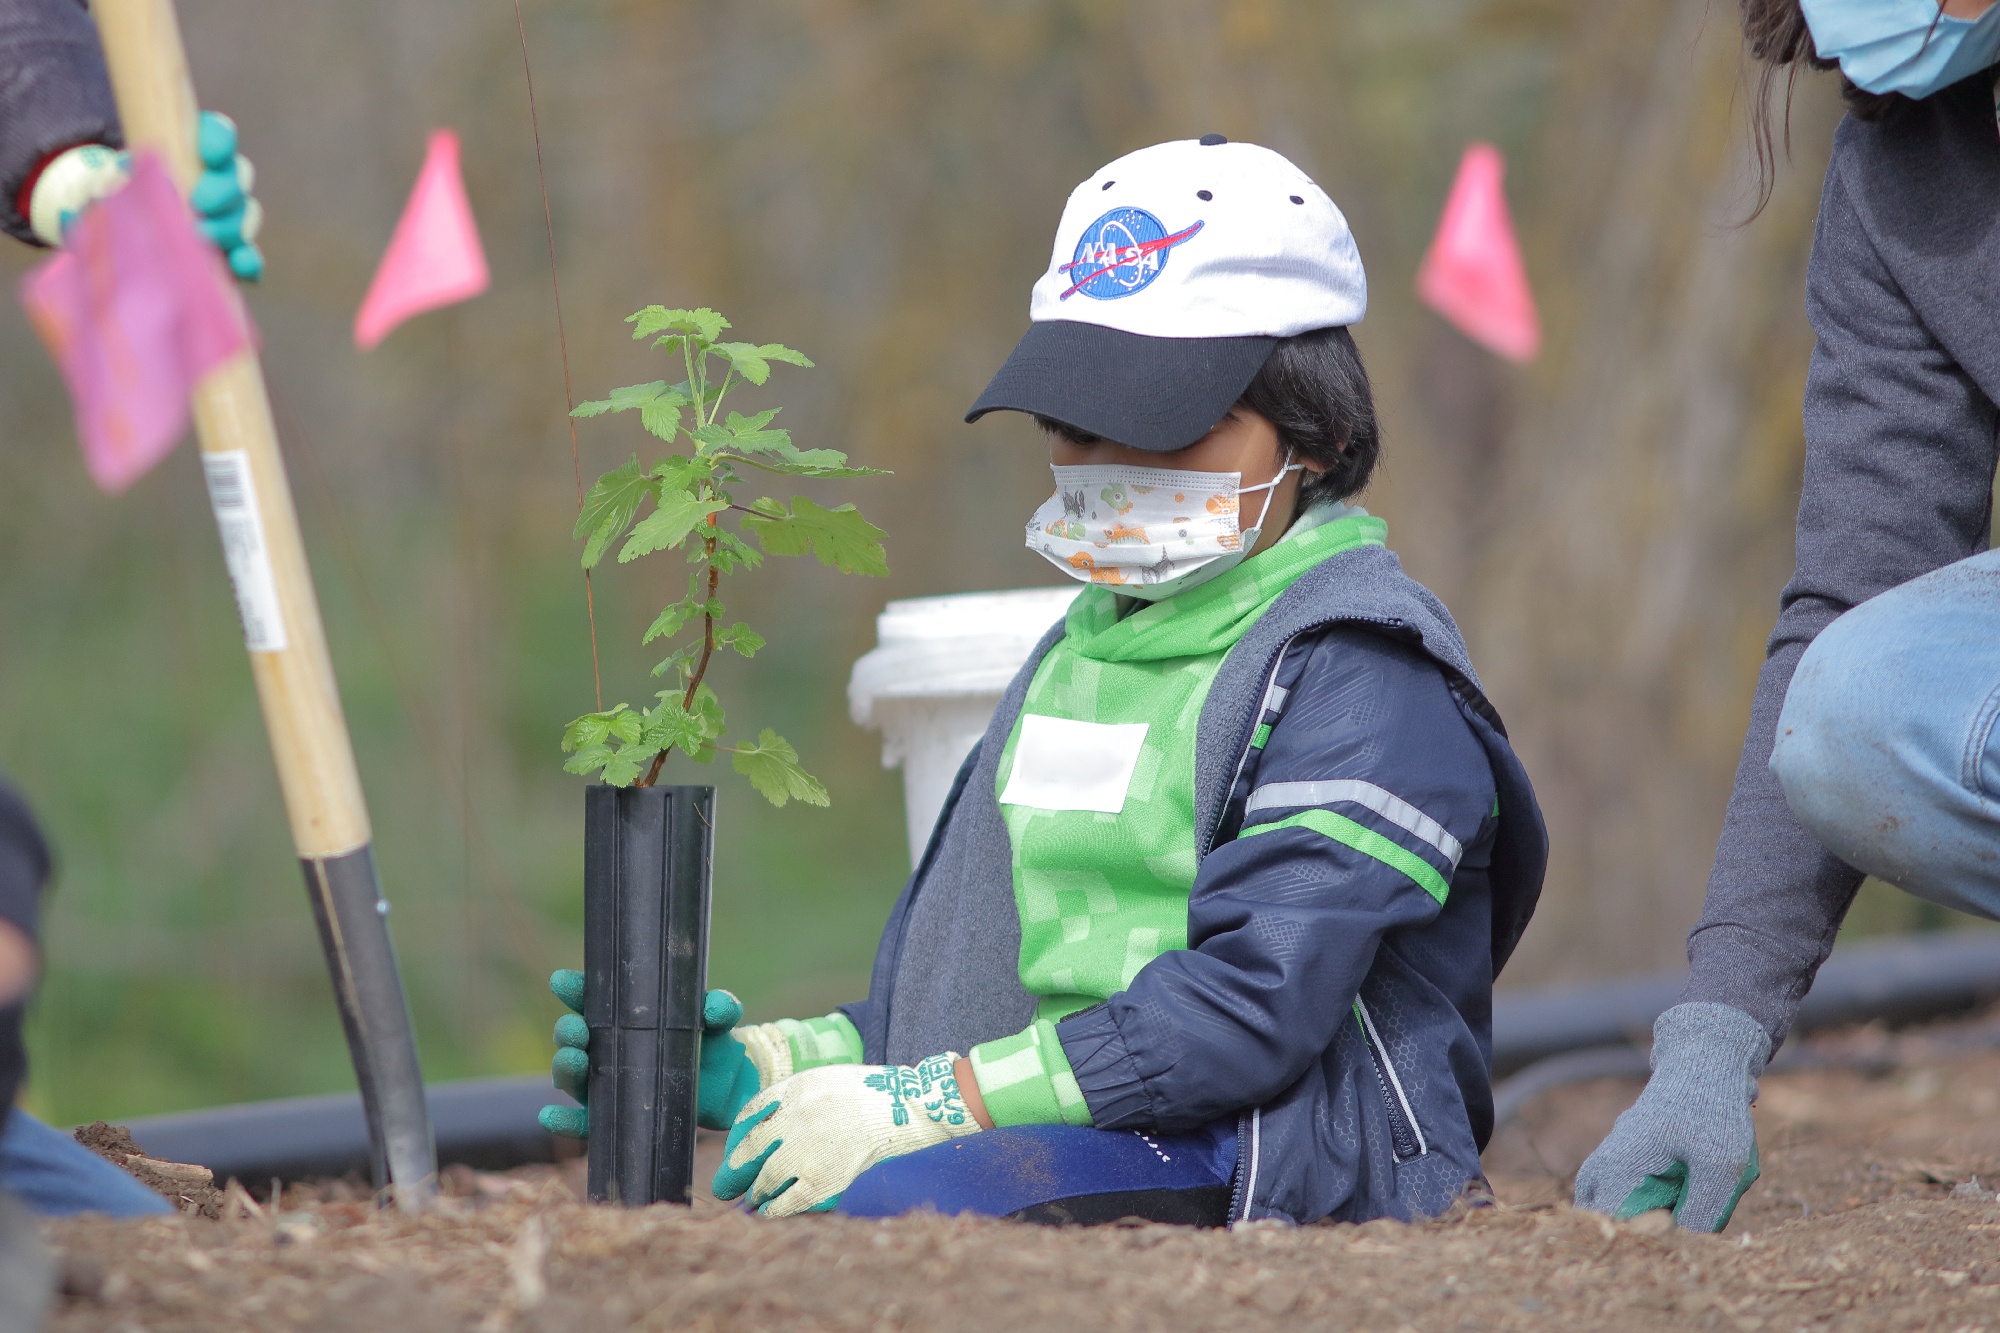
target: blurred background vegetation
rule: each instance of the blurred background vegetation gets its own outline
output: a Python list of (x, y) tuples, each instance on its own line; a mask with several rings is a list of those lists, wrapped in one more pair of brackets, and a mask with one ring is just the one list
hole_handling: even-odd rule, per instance
[[(817, 1013), (862, 991), (877, 929), (906, 871), (898, 780), (845, 713), (843, 683), (888, 598), (1053, 582), (1019, 543), (1019, 522), (1048, 491), (1045, 455), (1023, 421), (958, 419), (1025, 325), (1027, 295), (1069, 187), (1117, 153), (1214, 130), (1288, 153), (1347, 210), (1374, 284), (1361, 338), (1386, 416), (1386, 465), (1369, 497), (1411, 569), (1451, 603), (1543, 794), (1556, 849), (1545, 904), (1505, 985), (1676, 966), (1698, 905), (1777, 591), (1789, 570), (1805, 362), (1802, 272), (1837, 99), (1824, 79), (1803, 83), (1792, 112), (1793, 161), (1756, 222), (1734, 6), (1693, 0), (525, 0), (577, 398), (657, 373), (620, 320), (645, 302), (719, 307), (746, 338), (805, 348), (818, 370), (779, 370), (758, 405), (781, 403), (800, 446), (834, 445), (895, 477), (836, 486), (889, 531), (890, 578), (860, 581), (789, 561), (739, 582), (739, 606), (772, 640), (755, 662), (724, 667), (738, 727), (774, 724), (833, 789), (833, 809), (773, 811), (730, 774), (722, 782), (712, 975), (761, 1017)], [(559, 725), (592, 704), (590, 648), (570, 526), (576, 499), (529, 113), (512, 6), (463, 0), (181, 0), (202, 102), (235, 116), (258, 168), (271, 276), (251, 297), (364, 777), (428, 1072), (435, 1079), (546, 1068), (549, 970), (580, 959), (581, 783), (560, 773)], [(117, 500), (89, 489), (60, 383), (13, 301), (0, 310), (0, 762), (42, 812), (60, 852), (28, 1105), (59, 1122), (351, 1086), (195, 461), (186, 451)], [(1548, 333), (1542, 359), (1516, 371), (1476, 350), (1415, 303), (1410, 284), (1463, 146), (1497, 142)], [(436, 125), (457, 128), (495, 279), (488, 295), (405, 327), (365, 357), (348, 340), (353, 312)], [(641, 630), (664, 597), (644, 565), (596, 580), (606, 701), (645, 695)], [(580, 426), (585, 478), (643, 444), (629, 417)], [(1877, 931), (1943, 924), (1871, 889), (1856, 924)], [(18, 246), (0, 254), (9, 285), (35, 260)]]

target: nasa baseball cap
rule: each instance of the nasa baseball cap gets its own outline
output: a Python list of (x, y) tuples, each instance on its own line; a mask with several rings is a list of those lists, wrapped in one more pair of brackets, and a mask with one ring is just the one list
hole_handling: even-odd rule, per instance
[(1330, 198), (1294, 164), (1270, 149), (1209, 135), (1141, 149), (1109, 163), (1073, 190), (1061, 219), (1048, 269), (1033, 286), (1030, 328), (965, 418), (969, 422), (1000, 409), (1038, 414), (1107, 440), (1150, 451), (1174, 451), (1200, 440), (1246, 391), (1279, 339), (1315, 329), (1359, 322), (1366, 310), (1366, 279), (1348, 224)]

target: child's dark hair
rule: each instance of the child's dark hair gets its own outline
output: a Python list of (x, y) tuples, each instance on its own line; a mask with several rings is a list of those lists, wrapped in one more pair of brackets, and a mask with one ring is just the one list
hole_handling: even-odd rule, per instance
[[(1741, 0), (1742, 27), (1747, 53), (1761, 65), (1751, 100), (1751, 130), (1759, 171), (1758, 195), (1751, 219), (1762, 212), (1774, 192), (1780, 147), (1788, 155), (1790, 146), (1790, 105), (1800, 69), (1836, 70), (1837, 62), (1818, 57), (1799, 0)], [(1842, 98), (1850, 112), (1861, 120), (1883, 120), (1911, 102), (1900, 94), (1871, 94), (1842, 78)], [(1773, 119), (1772, 94), (1781, 75), (1784, 81), (1782, 135)]]
[[(1335, 325), (1281, 339), (1239, 401), (1274, 423), (1280, 444), (1297, 460), (1323, 465), (1323, 472), (1306, 472), (1299, 494), (1298, 509), (1343, 500), (1365, 489), (1379, 458), (1380, 434), (1369, 379), (1348, 328)], [(1099, 438), (1037, 413), (1035, 420), (1044, 430), (1077, 443), (1090, 444)]]

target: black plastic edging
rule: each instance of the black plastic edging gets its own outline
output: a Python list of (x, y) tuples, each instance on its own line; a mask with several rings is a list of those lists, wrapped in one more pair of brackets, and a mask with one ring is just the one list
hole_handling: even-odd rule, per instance
[[(249, 1185), (265, 1185), (273, 1176), (288, 1180), (369, 1172), (370, 1141), (358, 1094), (333, 1094), (233, 1105), (126, 1121), (136, 1144), (151, 1157), (208, 1166), (220, 1181), (234, 1177)], [(432, 1084), (426, 1088), (440, 1164), (459, 1163), (479, 1169), (503, 1169), (527, 1163), (555, 1161), (557, 1141), (540, 1127), (536, 1114), (545, 1103), (575, 1104), (543, 1075)]]

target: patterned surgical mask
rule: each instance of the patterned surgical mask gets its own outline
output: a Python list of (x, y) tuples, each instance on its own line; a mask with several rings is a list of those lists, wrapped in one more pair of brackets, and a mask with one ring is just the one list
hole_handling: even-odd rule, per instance
[[(1027, 527), (1026, 545), (1079, 581), (1111, 586), (1121, 594), (1149, 601), (1163, 599), (1209, 581), (1237, 565), (1256, 544), (1271, 501), (1268, 493), (1290, 472), (1302, 470), (1288, 458), (1272, 481), (1239, 489), (1240, 473), (1210, 473), (1123, 465), (1052, 466), (1057, 492), (1036, 511)], [(1238, 528), (1242, 497), (1265, 491), (1255, 526)]]

